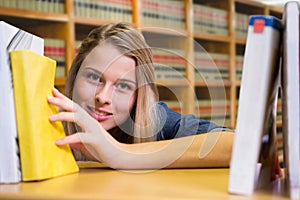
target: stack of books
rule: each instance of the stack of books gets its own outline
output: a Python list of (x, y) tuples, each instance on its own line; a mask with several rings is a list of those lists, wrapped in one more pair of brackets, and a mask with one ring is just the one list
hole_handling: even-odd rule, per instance
[(186, 65), (187, 61), (185, 59), (184, 51), (179, 49), (154, 48), (152, 48), (154, 65), (155, 69), (155, 75), (157, 80), (180, 80), (185, 79), (186, 71)]
[(65, 0), (1, 0), (0, 2), (0, 6), (3, 7), (15, 8), (18, 9), (35, 11), (44, 12), (61, 14), (65, 13)]
[[(282, 20), (271, 16), (251, 16), (249, 23), (240, 92), (239, 101), (236, 130), (234, 141), (230, 170), (229, 187), (229, 192), (236, 194), (250, 194), (257, 188), (272, 184), (274, 181), (278, 181), (282, 176), (282, 171), (280, 167), (284, 166), (285, 181), (290, 199), (300, 199), (300, 100), (299, 41), (299, 6), (298, 2), (288, 2), (285, 6)], [(282, 129), (281, 135), (276, 133), (276, 117), (278, 105), (278, 96), (279, 90), (281, 95)], [(280, 135), (282, 148), (283, 164), (280, 166), (278, 148), (278, 135)]]
[(202, 33), (215, 35), (222, 36), (228, 36), (228, 11), (221, 9), (203, 5), (195, 4), (194, 5), (193, 13), (194, 15), (194, 32), (197, 33)]
[(150, 26), (169, 28), (175, 29), (178, 30), (186, 30), (185, 5), (185, 1), (173, 0), (142, 0), (141, 3), (141, 12), (142, 17), (141, 22), (143, 25)]
[(243, 13), (239, 13), (237, 12), (235, 16), (235, 21), (236, 25), (235, 26), (235, 35), (237, 39), (246, 39), (247, 36), (249, 15)]
[(49, 116), (58, 112), (58, 108), (47, 103), (47, 96), (51, 96), (54, 84), (56, 65), (56, 61), (47, 57), (43, 56), (44, 44), (45, 40), (2, 21), (0, 24), (0, 42), (1, 46), (0, 51), (0, 97), (1, 101), (0, 110), (0, 183), (16, 183), (22, 181), (37, 181), (76, 172), (78, 171), (78, 167), (70, 148), (68, 145), (60, 147), (55, 144), (55, 140), (65, 136), (64, 130), (61, 122), (51, 123), (48, 119)]
[(117, 21), (132, 22), (132, 0), (96, 0), (98, 1), (92, 0), (74, 0), (74, 4), (75, 16), (80, 17), (92, 18), (97, 19), (111, 21)]
[(230, 126), (230, 102), (229, 100), (217, 99), (201, 99), (196, 102), (196, 116), (202, 119), (205, 119), (213, 122), (219, 125), (226, 126)]
[(215, 53), (203, 51), (196, 51), (195, 54), (195, 65), (196, 63), (195, 70), (195, 80), (198, 81), (218, 81), (229, 80), (229, 54)]
[(55, 77), (57, 78), (64, 77), (66, 76), (65, 57), (65, 44), (64, 40), (60, 39), (50, 38), (44, 38), (44, 56), (48, 57), (56, 61), (56, 70)]

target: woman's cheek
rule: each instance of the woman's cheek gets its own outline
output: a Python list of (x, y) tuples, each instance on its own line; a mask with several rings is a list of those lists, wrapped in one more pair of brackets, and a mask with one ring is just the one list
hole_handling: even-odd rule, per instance
[(90, 99), (95, 97), (95, 92), (96, 92), (95, 88), (89, 86), (85, 84), (75, 84), (73, 91), (73, 99), (76, 103), (80, 104), (84, 102), (88, 102), (92, 100)]

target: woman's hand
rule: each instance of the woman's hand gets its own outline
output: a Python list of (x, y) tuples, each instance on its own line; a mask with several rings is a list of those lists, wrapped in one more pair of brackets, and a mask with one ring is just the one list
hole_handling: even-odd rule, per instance
[(233, 133), (229, 132), (218, 132), (185, 137), (175, 139), (134, 144), (124, 144), (117, 141), (93, 118), (83, 109), (78, 105), (55, 89), (53, 89), (53, 97), (48, 96), (48, 102), (64, 110), (49, 117), (50, 121), (63, 121), (74, 122), (83, 130), (56, 141), (58, 145), (70, 144), (74, 148), (78, 149), (88, 157), (105, 163), (109, 166), (116, 169), (149, 169), (172, 168), (219, 167), (229, 166), (231, 155), (231, 150), (233, 139)]
[(87, 148), (86, 144), (92, 142), (94, 137), (100, 137), (101, 132), (105, 131), (99, 123), (93, 118), (83, 109), (77, 104), (65, 96), (56, 89), (55, 88), (52, 90), (53, 96), (48, 96), (48, 102), (59, 107), (62, 111), (56, 114), (49, 116), (49, 119), (51, 122), (60, 121), (75, 122), (81, 129), (81, 131), (65, 137), (57, 140), (56, 143), (58, 145), (64, 145), (69, 144), (72, 148), (77, 150), (81, 152), (90, 159), (95, 160), (96, 155), (92, 155), (91, 151)]

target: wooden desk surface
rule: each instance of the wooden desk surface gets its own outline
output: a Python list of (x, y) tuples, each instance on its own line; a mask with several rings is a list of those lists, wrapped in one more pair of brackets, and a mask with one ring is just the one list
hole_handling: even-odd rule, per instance
[(79, 173), (72, 174), (47, 180), (36, 182), (24, 182), (16, 184), (0, 184), (0, 199), (82, 199), (86, 200), (91, 199), (120, 199), (124, 200), (141, 199), (145, 200), (152, 199), (158, 199), (162, 200), (167, 199), (206, 199), (210, 200), (221, 199), (237, 200), (260, 199), (289, 199), (283, 191), (283, 182), (279, 181), (273, 188), (259, 189), (253, 195), (249, 196), (232, 195), (227, 192), (229, 169), (168, 169), (148, 171), (126, 171), (114, 170), (101, 166), (97, 168), (81, 168)]

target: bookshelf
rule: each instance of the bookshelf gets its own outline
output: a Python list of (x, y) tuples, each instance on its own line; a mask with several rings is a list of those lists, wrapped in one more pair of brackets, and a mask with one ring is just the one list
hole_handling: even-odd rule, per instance
[[(179, 58), (178, 63), (169, 63), (165, 60), (161, 62), (166, 65), (175, 64), (176, 69), (180, 69), (178, 75), (170, 78), (163, 78), (156, 80), (159, 88), (161, 99), (169, 102), (173, 105), (182, 105), (181, 111), (185, 114), (197, 114), (212, 112), (202, 108), (207, 104), (202, 105), (201, 101), (206, 102), (210, 99), (216, 99), (216, 113), (223, 109), (221, 118), (225, 118), (224, 123), (231, 128), (235, 128), (235, 123), (240, 83), (239, 75), (241, 71), (244, 50), (246, 41), (245, 36), (246, 27), (245, 22), (248, 15), (258, 14), (273, 15), (281, 18), (282, 8), (266, 5), (248, 0), (217, 0), (213, 1), (205, 0), (113, 0), (106, 1), (74, 0), (36, 1), (32, 0), (2, 0), (0, 4), (0, 19), (41, 37), (58, 40), (64, 44), (63, 62), (65, 66), (61, 76), (56, 78), (55, 83), (60, 90), (64, 90), (65, 77), (76, 54), (77, 41), (82, 40), (92, 28), (108, 22), (127, 21), (132, 23), (141, 30), (151, 47), (163, 50), (157, 57), (164, 55), (169, 52), (171, 56)], [(222, 73), (214, 74), (208, 71), (206, 82), (197, 76), (197, 70), (211, 71), (209, 64), (206, 65), (207, 69), (195, 69), (208, 54), (208, 60), (213, 60), (218, 66), (214, 67)], [(223, 81), (219, 80), (215, 76), (221, 76)], [(223, 99), (223, 105), (218, 104)], [(185, 62), (181, 62), (184, 57)], [(119, 14), (112, 14), (114, 12)]]

